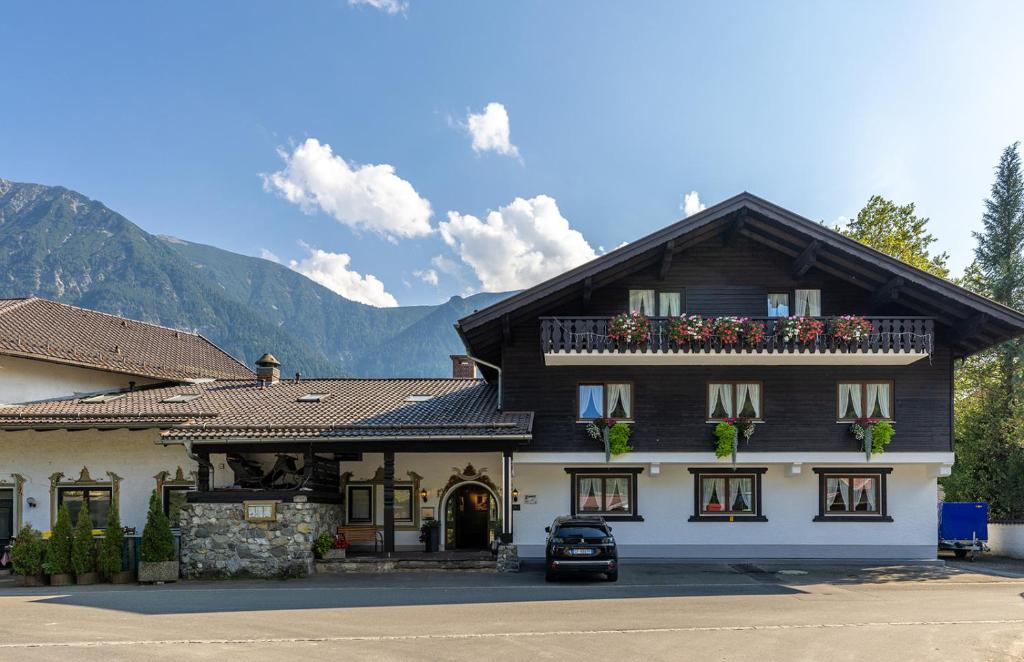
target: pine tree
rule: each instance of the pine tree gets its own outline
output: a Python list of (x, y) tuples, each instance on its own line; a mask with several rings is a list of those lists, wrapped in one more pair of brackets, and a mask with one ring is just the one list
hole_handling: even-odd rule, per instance
[(71, 555), (72, 565), (76, 575), (82, 575), (96, 571), (96, 545), (92, 534), (93, 528), (93, 523), (88, 510), (88, 502), (84, 501), (80, 509), (75, 529), (73, 534)]
[(164, 562), (174, 560), (174, 539), (169, 520), (163, 512), (160, 500), (155, 489), (151, 495), (147, 517), (141, 541), (140, 557), (143, 562)]
[(841, 232), (851, 238), (913, 266), (942, 277), (948, 277), (947, 253), (932, 255), (929, 249), (937, 239), (926, 230), (929, 219), (915, 215), (915, 203), (909, 203), (902, 206), (875, 194)]
[(72, 570), (71, 556), (72, 546), (72, 527), (70, 513), (66, 503), (59, 508), (58, 516), (46, 548), (46, 559), (47, 571), (51, 574), (70, 574)]
[(118, 508), (116, 502), (112, 501), (109, 508), (104, 538), (101, 544), (98, 562), (98, 567), (105, 577), (110, 578), (117, 573), (123, 571), (122, 550), (124, 542), (124, 534), (119, 517)]

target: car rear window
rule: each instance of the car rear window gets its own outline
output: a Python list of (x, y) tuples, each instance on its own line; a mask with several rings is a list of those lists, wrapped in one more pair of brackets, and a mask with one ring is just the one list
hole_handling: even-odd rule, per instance
[(564, 526), (557, 530), (558, 537), (569, 538), (579, 537), (586, 538), (600, 538), (605, 537), (609, 534), (602, 529), (597, 527), (579, 526)]

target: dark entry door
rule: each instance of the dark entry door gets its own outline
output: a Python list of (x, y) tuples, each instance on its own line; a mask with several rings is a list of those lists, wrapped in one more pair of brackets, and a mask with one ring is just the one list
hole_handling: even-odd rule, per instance
[(488, 491), (477, 486), (468, 485), (462, 488), (452, 497), (455, 501), (454, 525), (455, 531), (455, 541), (457, 549), (485, 549), (488, 544), (488, 527), (491, 495)]
[(0, 490), (0, 557), (2, 557), (4, 550), (14, 535), (14, 515), (13, 490)]

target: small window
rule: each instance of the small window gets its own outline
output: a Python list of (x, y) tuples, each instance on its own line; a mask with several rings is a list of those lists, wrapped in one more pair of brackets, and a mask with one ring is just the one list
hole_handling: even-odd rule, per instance
[(663, 317), (679, 316), (681, 313), (681, 294), (677, 292), (661, 292), (659, 295), (659, 314)]
[(73, 526), (76, 523), (81, 509), (83, 505), (87, 508), (95, 529), (105, 528), (113, 489), (109, 486), (96, 487), (91, 486), (87, 488), (65, 487), (58, 487), (57, 494), (58, 510), (62, 505), (67, 505)]
[(788, 317), (790, 314), (789, 297), (789, 293), (768, 293), (767, 310), (768, 317)]
[(748, 418), (759, 421), (763, 420), (763, 390), (761, 382), (708, 382), (707, 412), (709, 421), (718, 421), (728, 418)]
[(578, 404), (577, 411), (579, 420), (590, 420), (605, 417), (632, 421), (633, 412), (632, 385), (627, 383), (610, 383), (608, 384), (580, 384), (578, 388)]
[(629, 290), (629, 312), (634, 312), (641, 313), (650, 317), (656, 315), (655, 310), (655, 290)]
[(360, 485), (358, 486), (348, 486), (347, 493), (347, 514), (349, 523), (374, 523), (373, 485)]
[(633, 501), (635, 474), (585, 474), (581, 473), (574, 476), (575, 489), (574, 506), (576, 515), (596, 515), (631, 516), (635, 514), (635, 505)]
[(761, 469), (733, 471), (690, 469), (694, 476), (695, 500), (694, 514), (689, 521), (764, 521), (761, 505), (761, 478), (765, 470)]
[(800, 316), (807, 316), (816, 317), (821, 316), (821, 291), (817, 289), (797, 289), (795, 292), (795, 301), (794, 314)]
[(329, 395), (325, 393), (310, 393), (297, 398), (297, 402), (320, 402)]
[(201, 397), (201, 394), (177, 394), (161, 400), (162, 403), (188, 403)]
[(125, 394), (118, 393), (113, 394), (103, 394), (86, 397), (79, 400), (80, 403), (89, 404), (100, 404), (112, 401), (122, 397)]
[(434, 396), (430, 394), (414, 394), (406, 397), (404, 401), (413, 403), (424, 402), (431, 400)]
[(395, 486), (393, 506), (394, 518), (396, 522), (405, 522), (410, 523), (414, 521), (413, 512), (414, 503), (413, 496), (413, 486)]
[(848, 422), (863, 418), (871, 418), (885, 420), (892, 420), (894, 412), (894, 393), (893, 382), (889, 381), (879, 382), (839, 382), (837, 388), (837, 418), (839, 422)]
[(187, 493), (196, 489), (192, 486), (178, 485), (165, 485), (163, 488), (163, 507), (164, 513), (168, 518), (173, 528), (177, 529), (180, 525), (181, 511), (187, 500)]
[(891, 469), (875, 469), (869, 470), (853, 469), (814, 468), (819, 477), (819, 514), (814, 521), (892, 521), (887, 512), (886, 493), (886, 478)]

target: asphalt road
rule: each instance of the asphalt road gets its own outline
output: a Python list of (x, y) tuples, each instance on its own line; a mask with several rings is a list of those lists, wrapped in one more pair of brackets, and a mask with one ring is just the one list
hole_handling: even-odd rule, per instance
[(283, 582), (188, 582), (156, 587), (95, 587), (22, 589), (0, 580), (0, 660), (240, 659), (449, 660), (743, 660), (750, 662), (777, 660), (1024, 660), (1024, 563), (985, 562), (945, 566), (686, 565), (678, 566), (624, 565), (618, 584), (586, 580), (547, 585), (538, 569), (508, 576), (489, 573), (421, 573), (319, 577)]

